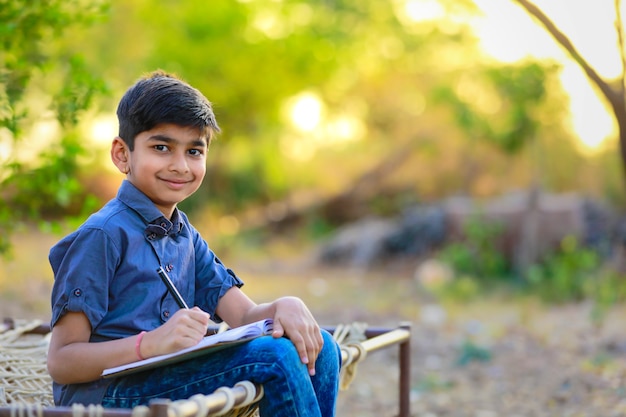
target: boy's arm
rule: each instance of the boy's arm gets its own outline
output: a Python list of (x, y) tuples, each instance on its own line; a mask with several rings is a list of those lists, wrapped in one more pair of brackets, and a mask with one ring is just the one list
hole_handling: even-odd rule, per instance
[[(103, 370), (138, 360), (137, 349), (138, 335), (105, 342), (90, 343), (91, 325), (85, 314), (81, 312), (68, 312), (57, 321), (52, 330), (47, 362), (48, 370), (53, 380), (61, 384), (69, 384), (93, 381), (99, 379)], [(209, 322), (209, 315), (196, 307), (189, 310), (179, 310), (163, 325), (145, 334), (139, 346), (141, 356), (145, 358), (176, 351), (197, 344), (206, 333), (206, 329)]]
[(270, 303), (256, 304), (244, 293), (237, 287), (232, 287), (220, 299), (216, 310), (217, 314), (229, 324), (234, 327), (260, 320), (267, 318), (272, 318), (274, 322), (274, 330), (272, 335), (277, 338), (287, 336), (295, 346), (303, 363), (307, 364), (311, 375), (315, 374), (315, 361), (322, 348), (323, 342), (319, 326), (310, 311), (300, 299), (295, 297), (282, 297)]
[(91, 328), (90, 323), (84, 313), (70, 312), (61, 317), (52, 330), (47, 362), (48, 370), (53, 380), (61, 384), (86, 382), (98, 379), (103, 369), (137, 360), (134, 350), (135, 337), (100, 343), (89, 343)]

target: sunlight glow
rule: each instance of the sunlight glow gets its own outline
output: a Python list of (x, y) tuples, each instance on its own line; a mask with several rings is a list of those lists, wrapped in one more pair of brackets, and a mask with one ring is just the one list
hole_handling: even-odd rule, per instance
[[(614, 118), (608, 109), (604, 97), (597, 93), (589, 80), (578, 65), (548, 33), (545, 29), (512, 0), (472, 0), (484, 14), (468, 21), (479, 39), (480, 48), (488, 55), (500, 61), (512, 63), (531, 57), (538, 59), (554, 59), (562, 65), (561, 82), (570, 99), (570, 127), (587, 151), (600, 148), (608, 138), (615, 136), (616, 128)], [(535, 4), (544, 11), (571, 40), (578, 50), (601, 75), (609, 79), (619, 76), (621, 68), (614, 25), (615, 15), (613, 2), (587, 2), (567, 0), (534, 0)], [(446, 18), (454, 20), (455, 16), (446, 16), (441, 4), (435, 0), (396, 0), (404, 3), (404, 18), (417, 22)], [(621, 7), (626, 8), (626, 2)]]
[(413, 21), (436, 20), (445, 17), (445, 10), (441, 4), (436, 0), (406, 0), (404, 7), (404, 11), (407, 17)]
[(365, 124), (363, 123), (361, 119), (347, 115), (340, 115), (326, 125), (326, 133), (325, 137), (328, 144), (346, 143), (356, 141), (361, 139), (365, 136), (366, 128)]
[[(0, 164), (4, 165), (8, 163), (11, 159), (13, 152), (13, 138), (12, 134), (8, 128), (0, 128)], [(0, 170), (0, 181), (6, 180), (4, 179), (11, 174), (11, 170), (6, 168)]]
[[(473, 23), (474, 28), (480, 39), (481, 46), (484, 51), (498, 60), (506, 62), (514, 62), (530, 56), (541, 59), (554, 59), (562, 64), (561, 82), (570, 99), (571, 127), (586, 151), (600, 148), (608, 138), (615, 135), (615, 123), (612, 115), (607, 109), (604, 98), (596, 92), (582, 70), (564, 50), (551, 37), (546, 30), (517, 5), (510, 1), (494, 0), (473, 0), (484, 11), (484, 16)], [(612, 2), (575, 2), (569, 0), (535, 0), (535, 4), (542, 9), (571, 40), (578, 49), (598, 72), (606, 77), (613, 77), (619, 74), (620, 68), (617, 40), (613, 26), (614, 16)]]
[(279, 39), (285, 36), (286, 32), (285, 26), (279, 15), (270, 11), (269, 9), (264, 11), (260, 12), (256, 15), (252, 24), (256, 29), (264, 34), (271, 39)]
[(92, 121), (90, 131), (91, 138), (99, 145), (109, 145), (118, 133), (118, 123), (115, 115), (112, 114), (108, 115), (99, 115)]
[(23, 139), (19, 141), (19, 145), (15, 149), (15, 156), (17, 160), (25, 162), (33, 162), (39, 155), (39, 150), (50, 146), (61, 134), (61, 128), (59, 123), (57, 120), (46, 118), (42, 118), (42, 119), (33, 123), (30, 130), (25, 134)]
[(12, 135), (8, 128), (0, 128), (0, 163), (6, 163), (10, 158), (11, 154), (13, 150), (12, 139)]
[(578, 135), (583, 146), (583, 151), (588, 151), (597, 149), (603, 145), (605, 139), (614, 135), (616, 129), (614, 120), (609, 112), (606, 108), (604, 103), (599, 101), (598, 96), (586, 79), (585, 76), (576, 64), (572, 63), (565, 66), (563, 69), (561, 78), (563, 85), (571, 98), (570, 106), (572, 114), (572, 129)]
[(360, 118), (350, 115), (344, 114), (320, 124), (317, 129), (311, 131), (293, 135), (288, 135), (281, 140), (281, 151), (288, 157), (294, 160), (301, 161), (307, 161), (313, 158), (316, 152), (321, 149), (335, 147), (360, 140), (365, 137), (367, 130), (366, 126)]
[(304, 92), (286, 101), (284, 109), (284, 114), (293, 127), (293, 132), (287, 134), (281, 140), (281, 151), (289, 158), (300, 161), (310, 160), (318, 150), (325, 148), (331, 148), (363, 139), (367, 132), (367, 128), (362, 118), (367, 109), (362, 103), (347, 103), (340, 113), (335, 114), (331, 117), (327, 117), (325, 104), (317, 94), (310, 92)]
[(322, 114), (324, 110), (324, 106), (319, 96), (313, 93), (305, 92), (294, 98), (291, 108), (291, 121), (297, 129), (303, 132), (310, 132), (316, 129), (319, 125), (322, 118)]

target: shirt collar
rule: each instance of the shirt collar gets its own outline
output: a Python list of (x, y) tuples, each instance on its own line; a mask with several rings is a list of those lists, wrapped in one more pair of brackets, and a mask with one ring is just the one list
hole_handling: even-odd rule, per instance
[(156, 207), (152, 201), (129, 181), (124, 179), (118, 191), (117, 198), (140, 215), (146, 223), (145, 233), (147, 237), (152, 239), (159, 238), (169, 235), (173, 236), (179, 233), (182, 229), (183, 225), (178, 208), (174, 209), (171, 220), (166, 218)]

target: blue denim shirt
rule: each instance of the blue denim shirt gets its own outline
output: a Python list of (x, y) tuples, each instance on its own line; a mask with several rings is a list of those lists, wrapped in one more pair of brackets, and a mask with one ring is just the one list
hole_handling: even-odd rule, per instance
[[(243, 282), (217, 258), (183, 212), (175, 209), (171, 220), (164, 217), (151, 200), (129, 182), (124, 180), (116, 197), (94, 214), (78, 229), (52, 247), (49, 256), (55, 279), (52, 291), (52, 327), (66, 312), (83, 312), (89, 320), (92, 330), (90, 342), (99, 342), (131, 336), (144, 330), (149, 331), (163, 324), (179, 307), (156, 272), (159, 267), (164, 268), (189, 306), (197, 306), (209, 313), (215, 322), (221, 321), (215, 312), (219, 299), (233, 286), (242, 286)], [(99, 404), (108, 385), (109, 380), (99, 380), (91, 383), (66, 385), (54, 384), (55, 402), (59, 405), (69, 405), (76, 402)]]

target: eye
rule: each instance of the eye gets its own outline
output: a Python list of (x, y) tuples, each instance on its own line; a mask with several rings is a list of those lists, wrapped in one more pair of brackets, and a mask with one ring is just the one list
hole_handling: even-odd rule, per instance
[(157, 151), (162, 152), (166, 152), (168, 151), (168, 147), (167, 146), (162, 144), (157, 144), (159, 145), (154, 145), (153, 148)]
[(188, 151), (190, 155), (195, 156), (202, 156), (204, 153), (204, 151), (200, 149), (191, 149)]

